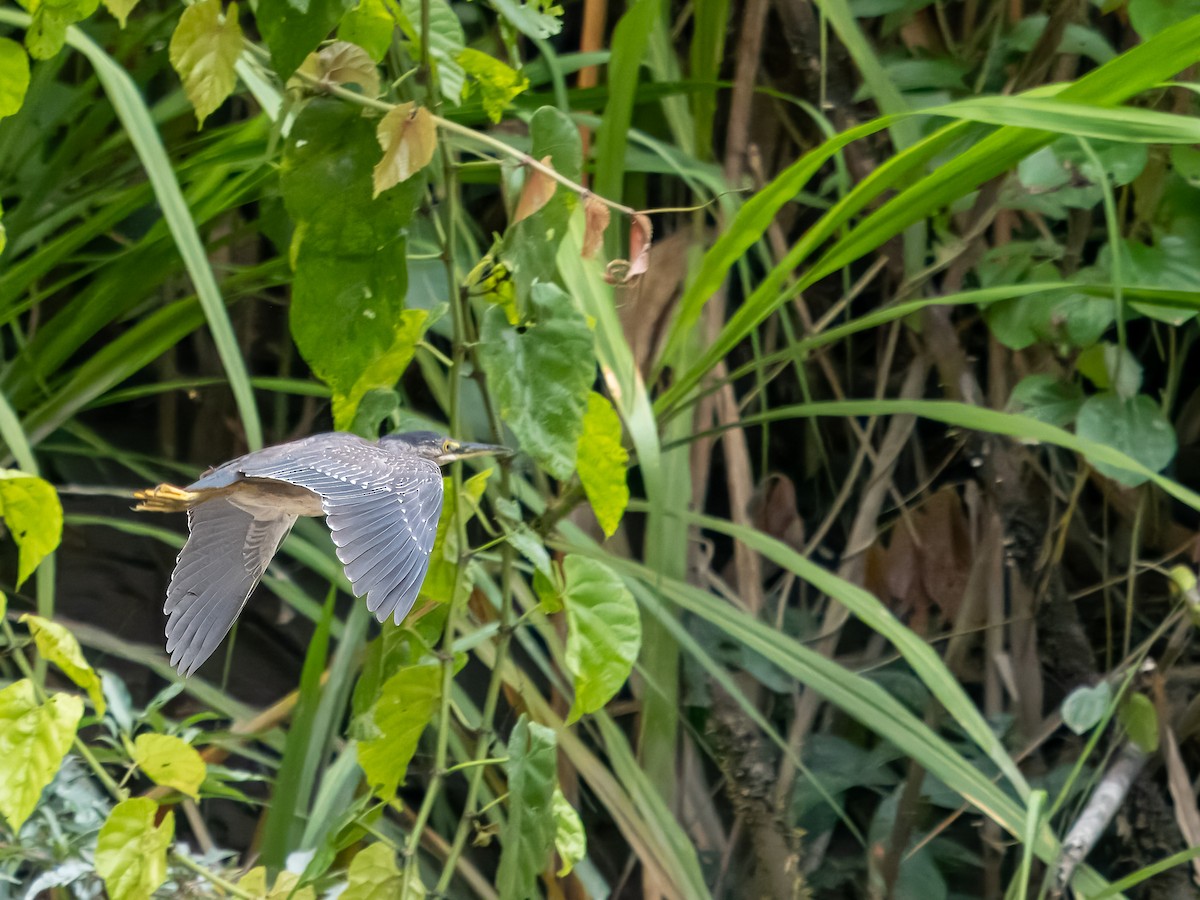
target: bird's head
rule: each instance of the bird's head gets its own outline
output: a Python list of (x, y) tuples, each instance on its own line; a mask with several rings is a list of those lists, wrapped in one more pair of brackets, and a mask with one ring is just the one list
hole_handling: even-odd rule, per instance
[(483, 456), (507, 457), (513, 455), (513, 451), (503, 446), (481, 443), (461, 442), (432, 431), (417, 431), (388, 435), (380, 439), (380, 443), (395, 452), (405, 452), (434, 461), (440, 467), (460, 460)]

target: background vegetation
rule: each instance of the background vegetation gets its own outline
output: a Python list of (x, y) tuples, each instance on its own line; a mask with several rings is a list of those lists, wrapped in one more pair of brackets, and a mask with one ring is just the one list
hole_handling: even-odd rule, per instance
[[(411, 897), (870, 897), (1189, 896), (1198, 866), (1195, 533), (1200, 406), (1194, 342), (1200, 298), (1200, 122), (1195, 118), (1200, 7), (1169, 0), (702, 2), (323, 0), (196, 1), (25, 0), (0, 7), (0, 292), (5, 614), (0, 617), (0, 894), (68, 896)], [(423, 426), (520, 447), (522, 455), (491, 469), (454, 468), (424, 596), (403, 627), (377, 626), (347, 586), (321, 522), (298, 526), (223, 651), (185, 683), (162, 653), (162, 596), (184, 525), (130, 513), (130, 489), (195, 473), (251, 449), (334, 427), (364, 434)], [(1089, 804), (1100, 788), (1117, 796), (1115, 825)]]

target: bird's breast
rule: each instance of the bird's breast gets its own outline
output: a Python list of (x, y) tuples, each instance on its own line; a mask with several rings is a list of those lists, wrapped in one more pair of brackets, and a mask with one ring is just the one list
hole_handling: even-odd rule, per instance
[(230, 502), (257, 518), (273, 518), (281, 515), (300, 516), (320, 516), (324, 514), (320, 496), (306, 488), (270, 479), (245, 479), (237, 483), (228, 496)]

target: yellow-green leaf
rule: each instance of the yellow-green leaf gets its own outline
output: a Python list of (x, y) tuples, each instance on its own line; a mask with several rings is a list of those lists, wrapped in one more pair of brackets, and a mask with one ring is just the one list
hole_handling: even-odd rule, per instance
[(428, 314), (427, 310), (413, 309), (403, 311), (395, 327), (395, 335), (391, 346), (366, 367), (348, 392), (344, 394), (335, 389), (332, 402), (335, 428), (340, 431), (349, 431), (362, 398), (372, 389), (394, 387), (409, 365), (427, 326)]
[(325, 88), (347, 84), (357, 84), (366, 97), (377, 98), (380, 92), (379, 72), (374, 62), (364, 49), (346, 40), (338, 40), (308, 55), (297, 71), (288, 82), (288, 87), (312, 90), (316, 87)]
[(257, 900), (316, 900), (315, 890), (312, 886), (299, 887), (300, 875), (289, 871), (281, 871), (276, 878), (274, 885), (268, 890), (267, 885), (267, 871), (265, 867), (259, 866), (252, 869), (238, 880), (237, 886), (251, 894)]
[(577, 469), (581, 482), (598, 521), (606, 536), (611, 536), (619, 525), (629, 500), (627, 481), (628, 454), (621, 442), (622, 428), (620, 420), (610, 402), (600, 394), (593, 392), (589, 395), (578, 446)]
[(165, 882), (167, 874), (167, 853), (174, 837), (174, 819), (172, 811), (166, 812), (160, 825), (154, 825), (159, 808), (157, 803), (149, 798), (139, 797), (123, 801), (114, 808), (99, 833), (94, 860), (96, 871), (102, 878), (111, 900), (149, 900), (154, 891)]
[(342, 900), (422, 900), (427, 894), (415, 870), (409, 878), (398, 868), (394, 851), (384, 843), (376, 843), (365, 848), (356, 855), (349, 866), (347, 888), (340, 896)]
[(14, 115), (22, 107), (30, 79), (29, 58), (24, 48), (16, 42), (7, 38), (0, 38), (0, 118)]
[(636, 602), (619, 577), (602, 562), (577, 555), (567, 555), (562, 563), (566, 585), (562, 595), (568, 623), (565, 663), (574, 680), (575, 694), (567, 722), (574, 722), (583, 714), (601, 709), (627, 681), (638, 652), (641, 640), (641, 622)]
[(242, 49), (243, 38), (237, 15), (237, 3), (231, 3), (223, 15), (220, 0), (200, 0), (184, 10), (170, 42), (169, 53), (171, 63), (182, 80), (185, 91), (195, 110), (199, 126), (217, 109), (232, 92), (236, 83), (235, 65)]
[(31, 56), (36, 59), (48, 59), (57, 54), (63, 47), (67, 27), (92, 15), (98, 6), (99, 0), (28, 0), (27, 9), (31, 16), (31, 24), (26, 32), (25, 43)]
[(484, 110), (492, 122), (499, 122), (514, 98), (527, 89), (530, 83), (527, 78), (503, 62), (487, 54), (472, 48), (465, 48), (457, 56), (457, 60), (479, 91)]
[(385, 682), (374, 705), (356, 724), (356, 730), (365, 736), (357, 746), (358, 760), (373, 791), (382, 799), (390, 800), (403, 780), (422, 733), (432, 718), (440, 695), (442, 672), (440, 665), (419, 664), (401, 668)]
[(137, 5), (138, 0), (103, 0), (105, 6), (112, 15), (118, 20), (119, 24), (122, 29), (126, 26), (128, 16)]
[(61, 539), (63, 517), (61, 504), (53, 487), (43, 480), (15, 470), (0, 470), (0, 514), (19, 549), (17, 587), (21, 585), (45, 558), (56, 549)]
[(14, 832), (18, 832), (35, 808), (43, 790), (54, 778), (75, 736), (83, 711), (81, 698), (65, 694), (53, 694), (45, 704), (38, 704), (33, 682), (23, 678), (0, 691), (0, 811)]
[(407, 102), (398, 105), (387, 113), (377, 126), (377, 139), (384, 152), (383, 156), (375, 167), (373, 176), (374, 196), (412, 177), (430, 162), (436, 148), (436, 128), (433, 118), (426, 109)]
[(555, 823), (555, 832), (554, 843), (562, 864), (556, 875), (561, 878), (569, 874), (575, 865), (586, 857), (586, 835), (582, 821), (578, 813), (560, 790), (556, 789), (553, 796), (553, 808)]
[(1159, 745), (1159, 732), (1157, 711), (1152, 700), (1141, 692), (1135, 692), (1126, 696), (1117, 711), (1117, 718), (1126, 729), (1132, 741), (1147, 754), (1155, 753)]
[(207, 773), (206, 765), (198, 751), (185, 741), (172, 735), (145, 733), (136, 738), (133, 748), (133, 762), (156, 784), (172, 788), (195, 799)]
[(337, 34), (339, 39), (351, 42), (363, 48), (374, 62), (381, 62), (391, 45), (396, 23), (383, 0), (360, 0), (359, 4), (344, 16), (339, 24)]
[(19, 620), (30, 629), (41, 656), (48, 661), (53, 663), (78, 686), (87, 692), (98, 717), (104, 716), (106, 708), (99, 674), (92, 668), (83, 655), (80, 645), (72, 633), (62, 625), (35, 615), (26, 614)]

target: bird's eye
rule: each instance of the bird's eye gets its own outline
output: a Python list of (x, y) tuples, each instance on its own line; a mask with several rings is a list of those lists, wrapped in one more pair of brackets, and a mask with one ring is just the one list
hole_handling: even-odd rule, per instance
[(458, 448), (458, 443), (450, 439), (443, 441), (442, 452), (446, 454), (455, 452)]

